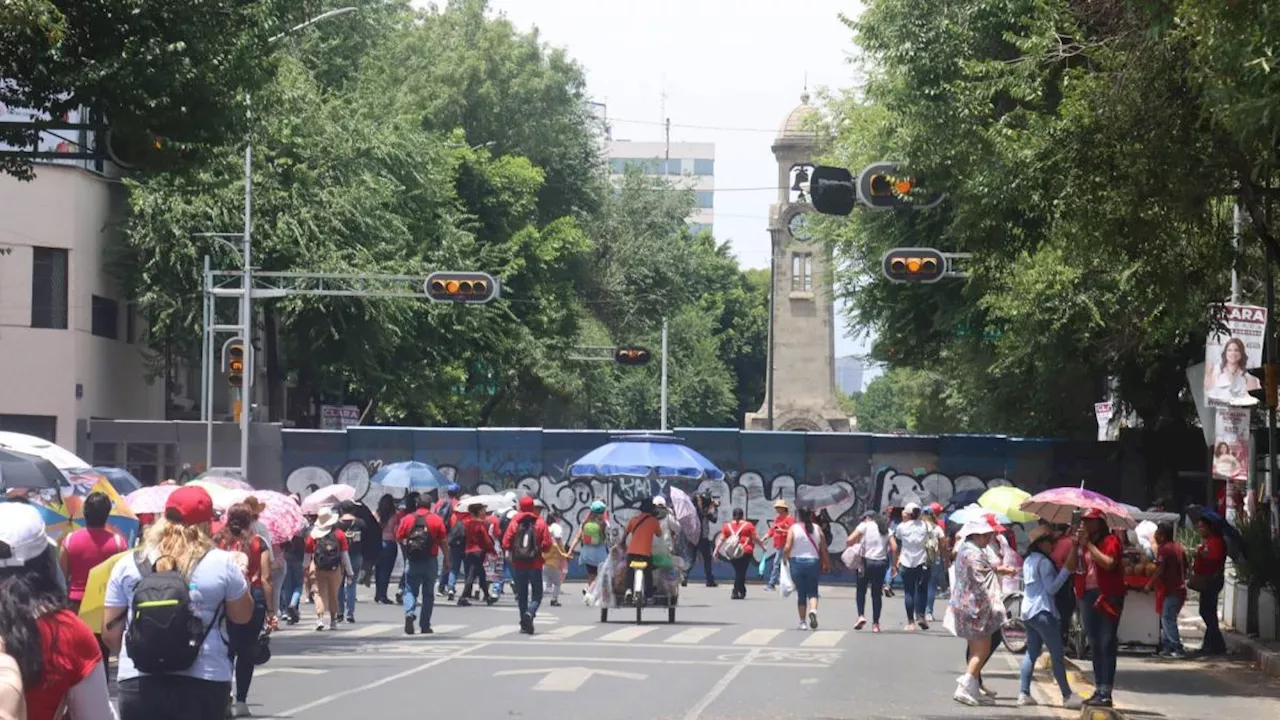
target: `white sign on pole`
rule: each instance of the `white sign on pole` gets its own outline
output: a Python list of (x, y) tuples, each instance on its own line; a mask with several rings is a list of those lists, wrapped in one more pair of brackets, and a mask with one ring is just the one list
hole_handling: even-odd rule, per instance
[(1095, 403), (1095, 415), (1097, 420), (1098, 430), (1097, 441), (1107, 441), (1109, 438), (1109, 428), (1110, 422), (1114, 414), (1114, 402), (1108, 401), (1106, 402)]
[(338, 430), (359, 424), (360, 416), (360, 410), (357, 406), (349, 405), (337, 406), (321, 405), (321, 429)]

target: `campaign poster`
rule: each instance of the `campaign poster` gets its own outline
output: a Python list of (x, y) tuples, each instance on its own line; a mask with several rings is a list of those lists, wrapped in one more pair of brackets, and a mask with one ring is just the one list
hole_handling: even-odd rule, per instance
[(1260, 380), (1246, 372), (1263, 364), (1263, 342), (1266, 324), (1266, 310), (1260, 306), (1224, 305), (1224, 328), (1209, 334), (1206, 344), (1204, 388), (1207, 405), (1219, 407), (1249, 407), (1257, 403), (1248, 393), (1261, 388)]

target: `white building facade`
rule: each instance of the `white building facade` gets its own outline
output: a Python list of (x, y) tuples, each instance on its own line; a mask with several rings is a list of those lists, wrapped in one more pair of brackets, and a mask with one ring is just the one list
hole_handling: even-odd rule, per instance
[(647, 174), (669, 178), (671, 182), (680, 183), (682, 187), (690, 187), (695, 191), (697, 206), (688, 219), (693, 232), (712, 231), (714, 222), (714, 191), (715, 145), (711, 143), (639, 142), (624, 140), (608, 140), (608, 153), (611, 175), (621, 175), (629, 165), (639, 167)]

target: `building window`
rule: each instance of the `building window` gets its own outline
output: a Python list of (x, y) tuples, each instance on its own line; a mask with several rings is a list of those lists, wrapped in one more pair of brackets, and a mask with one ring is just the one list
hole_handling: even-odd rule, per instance
[(33, 247), (31, 327), (49, 329), (66, 329), (68, 325), (68, 253), (66, 249), (55, 248)]
[(710, 234), (713, 233), (713, 228), (712, 224), (706, 223), (691, 222), (689, 225), (690, 234), (697, 235), (705, 232)]
[(812, 253), (792, 253), (792, 268), (791, 287), (792, 291), (798, 291), (811, 292), (813, 288), (812, 283)]
[(119, 338), (119, 307), (117, 301), (92, 294), (91, 317), (91, 331), (93, 335), (115, 340)]
[(714, 159), (694, 159), (694, 165), (693, 174), (699, 176), (709, 176), (714, 175)]
[(57, 417), (53, 416), (26, 415), (20, 414), (0, 414), (0, 431), (19, 433), (38, 437), (52, 443), (56, 443)]
[(713, 191), (696, 191), (697, 203), (697, 207), (705, 209), (713, 208)]

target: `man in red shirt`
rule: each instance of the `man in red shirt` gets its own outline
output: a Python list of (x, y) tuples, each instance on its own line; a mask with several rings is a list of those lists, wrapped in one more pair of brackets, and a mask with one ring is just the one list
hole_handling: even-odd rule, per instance
[(1122, 562), (1123, 546), (1119, 538), (1108, 530), (1104, 514), (1096, 509), (1088, 509), (1081, 515), (1082, 523), (1076, 534), (1084, 556), (1086, 573), (1076, 576), (1075, 586), (1085, 630), (1090, 640), (1096, 688), (1095, 694), (1085, 701), (1085, 705), (1111, 707), (1118, 648), (1118, 628), (1127, 590)]
[(1185, 562), (1182, 548), (1174, 540), (1172, 524), (1162, 523), (1157, 526), (1155, 538), (1157, 544), (1156, 553), (1158, 568), (1145, 587), (1145, 592), (1150, 592), (1154, 587), (1156, 591), (1156, 607), (1161, 616), (1161, 636), (1159, 646), (1159, 655), (1166, 658), (1181, 659), (1185, 656), (1179, 633), (1178, 618), (1186, 599)]
[[(446, 532), (451, 531), (456, 524), (465, 520), (459, 510), (459, 498), (462, 488), (456, 483), (452, 483), (445, 488), (446, 495), (437, 500), (432, 509), (444, 521)], [(458, 573), (463, 571), (463, 548), (456, 548), (449, 544), (447, 548), (448, 562), (448, 569), (440, 573), (437, 589), (437, 593), (443, 595), (447, 593), (447, 599), (451, 601), (455, 600)]]
[(550, 549), (552, 542), (549, 530), (545, 522), (540, 516), (540, 510), (531, 496), (523, 496), (519, 502), (519, 511), (509, 524), (502, 543), (512, 565), (512, 573), (520, 616), (521, 632), (532, 635), (534, 631), (534, 622), (542, 597), (543, 588), (542, 579), (543, 554)]
[(396, 533), (397, 540), (401, 545), (405, 559), (403, 606), (405, 613), (405, 634), (414, 635), (414, 624), (419, 592), (422, 596), (422, 610), (419, 622), (421, 633), (432, 634), (431, 620), (435, 599), (433, 593), (439, 573), (449, 571), (449, 558), (446, 553), (443, 557), (443, 567), (440, 566), (441, 549), (447, 541), (447, 532), (443, 520), (427, 507), (420, 507), (400, 520)]
[(497, 600), (491, 593), (485, 578), (484, 563), (486, 555), (494, 553), (495, 549), (490, 530), (491, 526), (484, 504), (477, 503), (467, 506), (467, 514), (459, 521), (465, 524), (465, 543), (463, 549), (463, 560), (465, 567), (465, 584), (463, 594), (457, 601), (459, 606), (470, 606), (473, 583), (478, 581), (487, 605), (493, 605)]
[(780, 578), (780, 572), (782, 553), (788, 533), (794, 522), (794, 517), (790, 515), (788, 505), (784, 499), (780, 498), (775, 501), (774, 506), (777, 513), (770, 528), (769, 533), (775, 552), (770, 556), (768, 572), (765, 587), (766, 592), (775, 590)]
[(1192, 573), (1197, 585), (1204, 587), (1199, 591), (1200, 599), (1199, 611), (1202, 620), (1207, 624), (1201, 654), (1210, 655), (1226, 654), (1227, 648), (1219, 626), (1217, 611), (1219, 595), (1225, 584), (1225, 564), (1227, 556), (1227, 546), (1221, 532), (1202, 517), (1195, 521), (1196, 528), (1202, 538), (1202, 543), (1198, 546), (1192, 567)]

